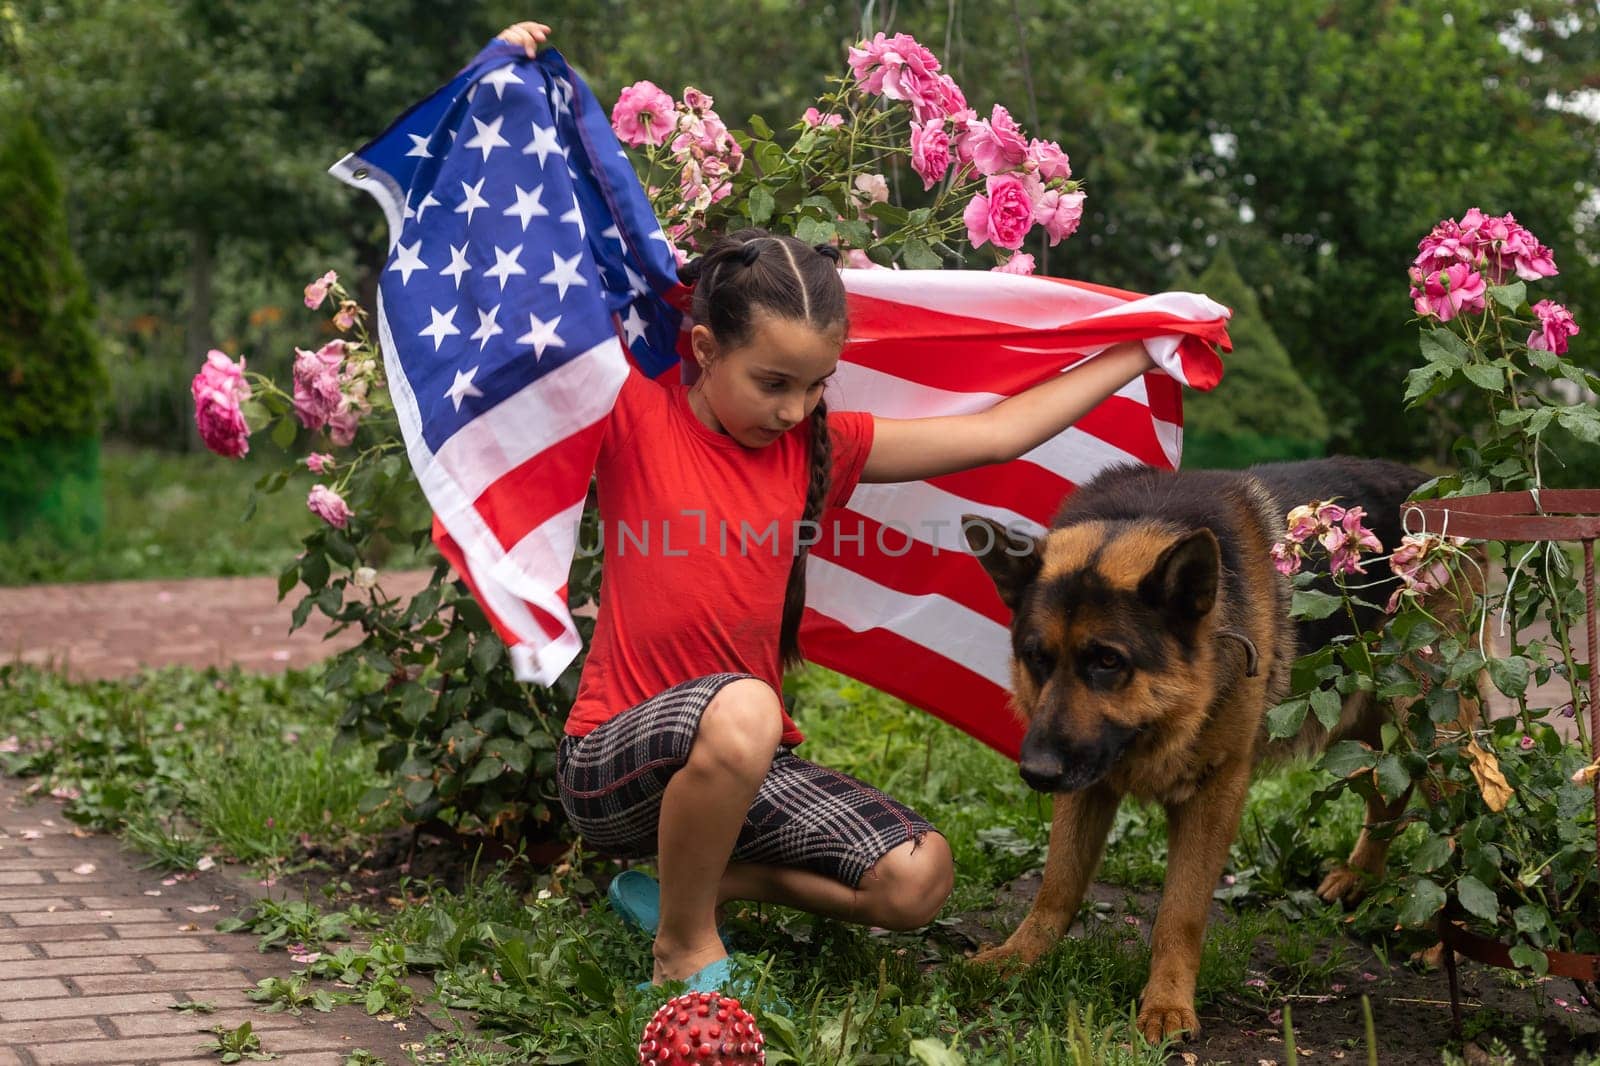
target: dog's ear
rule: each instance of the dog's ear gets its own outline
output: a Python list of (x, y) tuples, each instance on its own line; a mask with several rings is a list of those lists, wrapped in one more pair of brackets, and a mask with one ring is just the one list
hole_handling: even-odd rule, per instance
[(1146, 602), (1164, 609), (1180, 620), (1194, 622), (1205, 616), (1215, 605), (1220, 575), (1220, 547), (1212, 530), (1201, 528), (1180, 539), (1165, 549), (1140, 584), (1139, 594)]
[(962, 532), (969, 546), (994, 582), (1002, 601), (1008, 608), (1015, 610), (1025, 590), (1039, 574), (1042, 563), (1040, 542), (1036, 539), (1022, 535), (991, 519), (972, 514), (964, 514), (961, 519)]

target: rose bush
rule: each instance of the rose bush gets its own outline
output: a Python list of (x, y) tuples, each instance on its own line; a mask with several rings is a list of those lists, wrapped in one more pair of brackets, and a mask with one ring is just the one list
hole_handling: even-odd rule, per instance
[[(753, 224), (791, 233), (808, 242), (837, 244), (850, 264), (926, 268), (966, 264), (967, 249), (993, 248), (998, 269), (1031, 274), (1033, 258), (1014, 254), (1039, 227), (1053, 246), (1072, 234), (1080, 222), (1085, 194), (1072, 176), (1069, 158), (1056, 142), (1028, 138), (1002, 104), (981, 118), (933, 53), (906, 34), (878, 34), (848, 51), (848, 74), (830, 80), (834, 87), (788, 128), (795, 135), (783, 144), (762, 116), (751, 116), (748, 130), (729, 130), (706, 93), (688, 86), (678, 101), (650, 82), (638, 82), (623, 93), (612, 112), (612, 125), (620, 140), (643, 153), (643, 181), (681, 261), (717, 233)], [(889, 178), (903, 163), (916, 177), (932, 202), (909, 208), (891, 194)]]
[[(1350, 740), (1330, 747), (1322, 762), (1339, 780), (1318, 794), (1309, 813), (1340, 792), (1378, 793), (1391, 801), (1414, 790), (1424, 799), (1379, 832), (1413, 834), (1412, 858), (1362, 903), (1364, 910), (1411, 927), (1434, 927), (1442, 911), (1479, 933), (1510, 944), (1512, 960), (1542, 975), (1546, 969), (1545, 949), (1600, 953), (1600, 881), (1596, 869), (1594, 777), (1600, 770), (1589, 744), (1584, 667), (1572, 655), (1585, 595), (1568, 555), (1556, 544), (1507, 542), (1475, 546), (1409, 522), (1411, 530), (1384, 560), (1380, 543), (1334, 501), (1315, 501), (1289, 512), (1274, 558), (1295, 583), (1295, 614), (1319, 618), (1363, 604), (1388, 613), (1387, 625), (1303, 657), (1294, 668), (1294, 696), (1268, 713), (1273, 737), (1293, 736), (1310, 713), (1331, 729), (1344, 697), (1361, 692), (1410, 704), (1375, 751)], [(1405, 399), (1411, 408), (1439, 404), (1470, 426), (1453, 447), (1459, 469), (1422, 487), (1419, 498), (1541, 488), (1541, 465), (1555, 461), (1541, 435), (1557, 424), (1582, 441), (1600, 442), (1600, 415), (1591, 403), (1565, 403), (1552, 380), (1600, 391), (1600, 378), (1562, 357), (1578, 328), (1564, 308), (1546, 299), (1529, 308), (1526, 283), (1557, 275), (1554, 255), (1510, 215), (1490, 217), (1475, 208), (1458, 220), (1445, 220), (1423, 239), (1409, 273), (1413, 304), (1422, 324), (1421, 365), (1410, 372)], [(1365, 603), (1369, 566), (1383, 560), (1400, 583), (1384, 604)], [(1476, 688), (1482, 679), (1513, 705), (1514, 713), (1491, 720)], [(1491, 624), (1509, 628), (1506, 654), (1497, 654), (1487, 638)], [(1508, 573), (1505, 582), (1490, 581), (1481, 560), (1498, 559)], [(1301, 564), (1325, 556), (1332, 579), (1322, 579)], [(1541, 701), (1531, 691), (1555, 678), (1560, 695)], [(1598, 1011), (1595, 986), (1586, 983), (1579, 994)], [(1576, 739), (1565, 739), (1555, 723), (1568, 725)], [(1547, 637), (1531, 627), (1547, 622)]]

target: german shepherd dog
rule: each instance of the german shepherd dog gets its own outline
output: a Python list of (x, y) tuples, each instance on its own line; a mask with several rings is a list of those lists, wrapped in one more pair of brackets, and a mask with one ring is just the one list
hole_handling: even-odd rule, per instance
[[(1193, 994), (1210, 903), (1237, 831), (1253, 767), (1266, 756), (1316, 752), (1339, 738), (1380, 744), (1380, 727), (1395, 711), (1362, 695), (1347, 698), (1339, 725), (1329, 733), (1310, 715), (1298, 739), (1269, 744), (1264, 712), (1287, 695), (1296, 654), (1317, 649), (1350, 627), (1342, 612), (1325, 620), (1295, 623), (1289, 619), (1290, 583), (1274, 567), (1269, 551), (1283, 533), (1287, 510), (1317, 498), (1365, 508), (1368, 526), (1389, 549), (1402, 537), (1402, 504), (1427, 477), (1415, 469), (1387, 461), (1335, 458), (1251, 467), (1244, 471), (1163, 471), (1142, 467), (1119, 467), (1095, 477), (1065, 501), (1050, 530), (1039, 539), (1023, 538), (982, 516), (963, 516), (966, 536), (1012, 613), (1012, 689), (1014, 705), (1027, 722), (1019, 773), (1031, 787), (1056, 797), (1043, 882), (1030, 913), (1005, 943), (976, 955), (977, 963), (1032, 962), (1049, 951), (1070, 927), (1101, 857), (1116, 809), (1125, 795), (1161, 802), (1168, 818), (1169, 859), (1137, 1025), (1148, 1040), (1199, 1032)], [(1317, 891), (1325, 900), (1352, 899), (1384, 871), (1388, 841), (1371, 831), (1398, 818), (1407, 800), (1368, 800), (1365, 827), (1347, 863), (1332, 869)], [(1389, 589), (1365, 597), (1382, 603)]]

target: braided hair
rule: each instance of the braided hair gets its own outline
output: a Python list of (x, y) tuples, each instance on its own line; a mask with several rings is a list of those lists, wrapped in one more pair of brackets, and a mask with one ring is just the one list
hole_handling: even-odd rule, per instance
[[(820, 331), (847, 330), (848, 320), (845, 290), (838, 274), (839, 250), (829, 245), (808, 245), (794, 237), (774, 234), (764, 229), (743, 229), (719, 239), (704, 254), (680, 268), (681, 280), (694, 286), (692, 313), (696, 322), (707, 326), (720, 344), (738, 348), (750, 340), (758, 313), (803, 322)], [(819, 400), (810, 416), (809, 476), (801, 527), (809, 530), (820, 516), (828, 495), (831, 465), (831, 447), (825, 400)], [(798, 638), (805, 597), (805, 573), (809, 544), (798, 543), (788, 580), (780, 627), (779, 653), (782, 670), (794, 669), (804, 661)]]

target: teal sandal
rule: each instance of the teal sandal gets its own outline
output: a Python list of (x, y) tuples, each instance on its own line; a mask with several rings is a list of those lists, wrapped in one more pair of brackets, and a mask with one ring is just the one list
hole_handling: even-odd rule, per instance
[[(657, 880), (635, 869), (620, 871), (611, 881), (607, 891), (608, 899), (613, 910), (626, 925), (653, 938), (659, 928), (660, 916), (660, 889)], [(731, 951), (725, 934), (719, 929), (725, 948)]]

